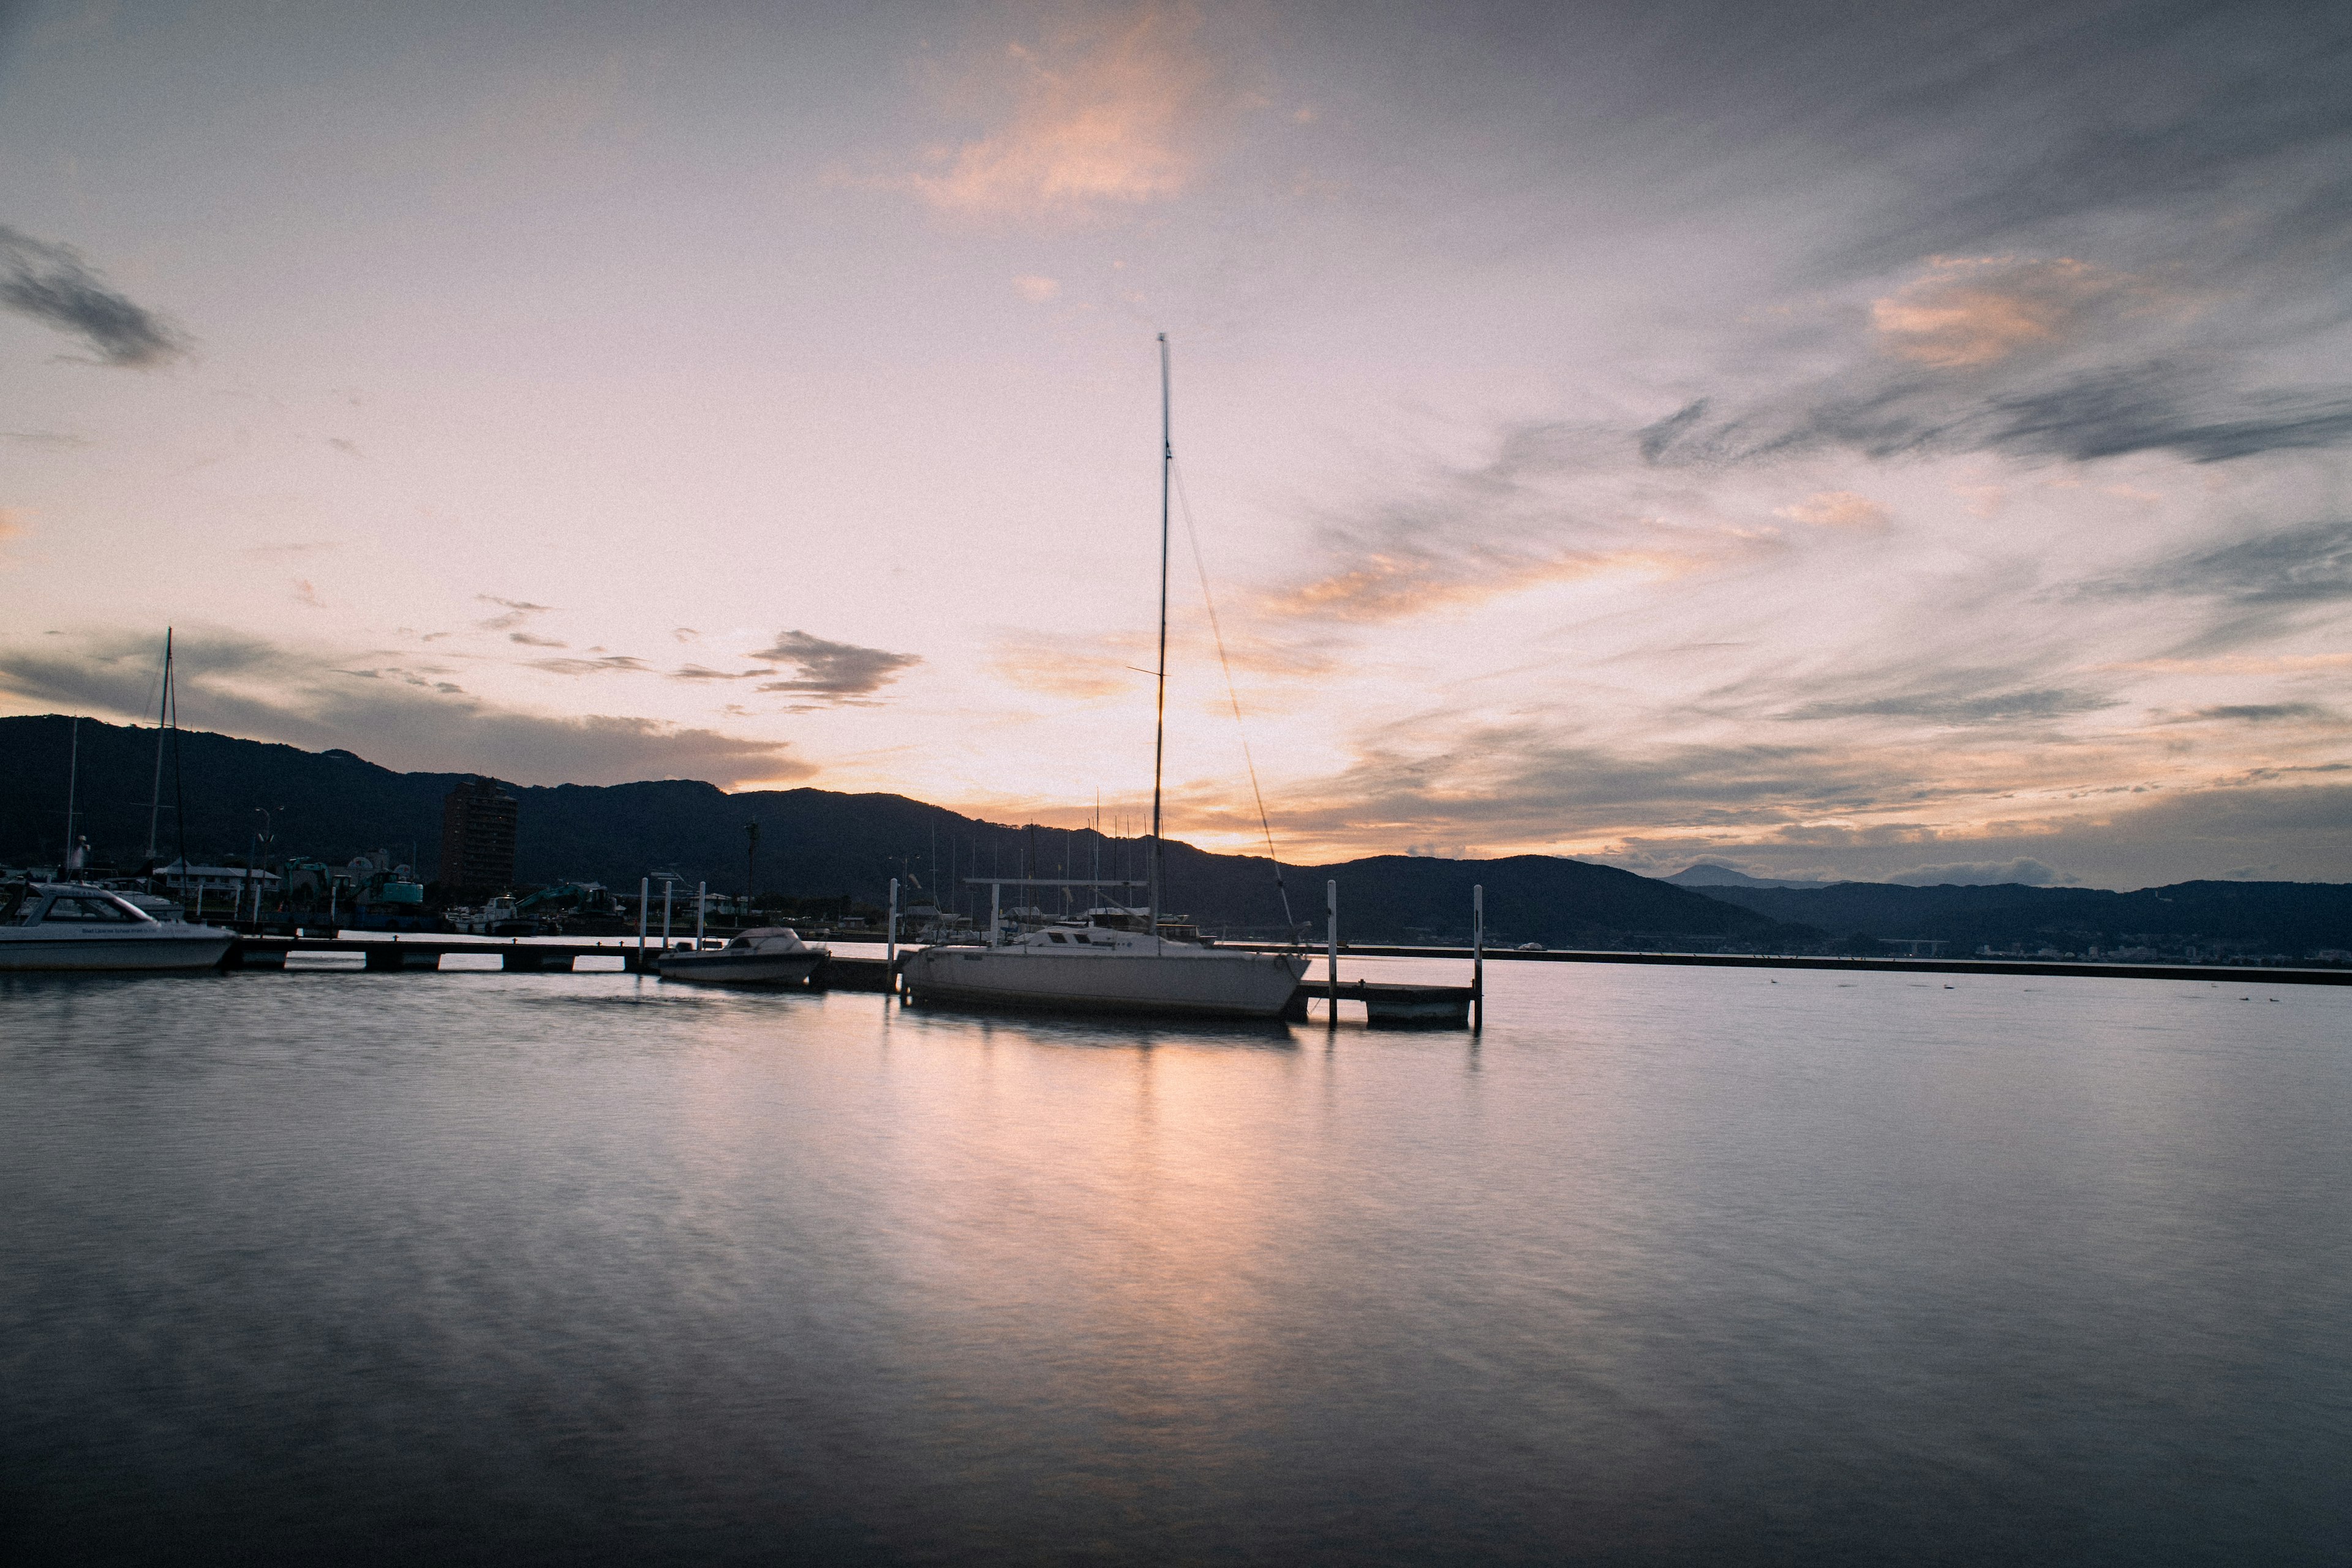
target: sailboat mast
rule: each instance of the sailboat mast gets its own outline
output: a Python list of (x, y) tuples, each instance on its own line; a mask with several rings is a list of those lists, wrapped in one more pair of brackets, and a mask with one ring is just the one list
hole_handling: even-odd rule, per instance
[(1170, 503), (1172, 471), (1170, 359), (1167, 333), (1158, 333), (1162, 384), (1162, 517), (1151, 838), (1151, 856), (1150, 867), (1150, 929), (1156, 945), (1160, 938), (1162, 893), (1162, 837), (1161, 809), (1167, 649), (1170, 544)]
[(74, 831), (78, 785), (79, 714), (72, 719), (69, 761), (68, 799), (66, 815), (66, 847), (60, 862), (60, 874), (72, 880), (69, 874), (78, 865), (74, 846)]
[(164, 752), (165, 721), (169, 706), (173, 656), (172, 644), (172, 628), (168, 627), (162, 688), (159, 693), (158, 739), (151, 801), (151, 821), (147, 857), (151, 868), (156, 857), (160, 807), (160, 790)]

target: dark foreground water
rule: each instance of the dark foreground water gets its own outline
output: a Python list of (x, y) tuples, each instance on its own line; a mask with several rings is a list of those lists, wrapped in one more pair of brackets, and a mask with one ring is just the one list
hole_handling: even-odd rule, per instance
[(2352, 1550), (2352, 992), (2261, 984), (1990, 980), (1498, 964), (1486, 1036), (1226, 1031), (1001, 1021), (895, 1009), (875, 995), (735, 996), (600, 976), (296, 974), (0, 983), (0, 1553), (14, 1561), (1601, 1562), (2321, 1563)]

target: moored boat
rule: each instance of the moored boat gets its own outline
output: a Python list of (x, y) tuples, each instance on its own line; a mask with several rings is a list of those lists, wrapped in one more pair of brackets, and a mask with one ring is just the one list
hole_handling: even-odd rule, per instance
[[(999, 1006), (1022, 1010), (1104, 1012), (1232, 1017), (1280, 1017), (1307, 967), (1303, 955), (1226, 951), (1171, 935), (1162, 910), (1161, 775), (1165, 744), (1171, 479), (1173, 462), (1168, 346), (1165, 333), (1159, 338), (1162, 389), (1160, 563), (1158, 679), (1148, 906), (1142, 911), (1118, 910), (1114, 920), (1035, 929), (1008, 941), (993, 907), (986, 944), (947, 944), (908, 953), (900, 965), (908, 994), (914, 1001)], [(1027, 887), (1036, 879), (973, 879)], [(1068, 885), (1104, 886), (1075, 879)]]
[(76, 883), (31, 883), (18, 885), (0, 905), (0, 972), (52, 971), (114, 972), (199, 970), (217, 965), (235, 939), (235, 933), (223, 928), (159, 921), (120, 895), (100, 888)]
[(1106, 927), (1053, 926), (994, 946), (941, 945), (908, 953), (901, 969), (908, 993), (918, 1002), (1033, 1010), (1241, 1017), (1278, 1017), (1297, 987), (1306, 962), (1292, 955), (1226, 950)]
[(787, 928), (758, 928), (740, 933), (719, 950), (674, 950), (659, 955), (659, 978), (721, 984), (794, 984), (805, 983), (817, 965), (829, 956), (829, 949), (804, 943), (794, 930)]

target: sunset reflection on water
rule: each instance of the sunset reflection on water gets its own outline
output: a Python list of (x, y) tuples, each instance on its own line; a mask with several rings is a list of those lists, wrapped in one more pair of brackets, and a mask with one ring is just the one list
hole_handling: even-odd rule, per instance
[(258, 1541), (268, 1554), (558, 1557), (615, 1545), (655, 1559), (1409, 1561), (1658, 1555), (1869, 1558), (1932, 1540), (1956, 1557), (2311, 1556), (2346, 1521), (2328, 1475), (2352, 1369), (2326, 1308), (2352, 1285), (2346, 998), (2333, 990), (2239, 1004), (2210, 987), (2118, 982), (1979, 982), (1498, 965), (1484, 1035), (1039, 1021), (903, 1008), (874, 996), (688, 993), (618, 975), (244, 975), (173, 984), (0, 982), (13, 1028), (0, 1067), (0, 1172), (19, 1206), (5, 1306), (5, 1470), (15, 1538), (46, 1554), (143, 1555), (185, 1541)]

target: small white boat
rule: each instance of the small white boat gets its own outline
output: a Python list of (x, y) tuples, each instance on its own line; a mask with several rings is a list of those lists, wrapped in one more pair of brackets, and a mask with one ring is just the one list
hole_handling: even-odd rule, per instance
[(908, 995), (917, 1002), (1035, 1010), (1267, 1018), (1279, 1017), (1297, 987), (1307, 962), (1292, 955), (1225, 950), (1107, 927), (1055, 926), (994, 945), (941, 945), (911, 952), (901, 963)]
[(47, 971), (145, 971), (199, 970), (217, 965), (235, 939), (235, 933), (223, 928), (159, 921), (117, 893), (73, 882), (20, 884), (0, 906), (0, 972)]
[(829, 956), (829, 949), (804, 943), (794, 930), (787, 928), (757, 928), (739, 934), (719, 950), (675, 950), (659, 955), (659, 978), (721, 984), (796, 984), (805, 983), (817, 965)]

